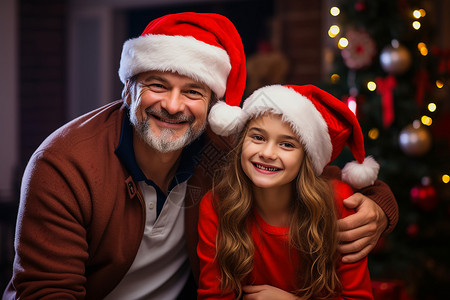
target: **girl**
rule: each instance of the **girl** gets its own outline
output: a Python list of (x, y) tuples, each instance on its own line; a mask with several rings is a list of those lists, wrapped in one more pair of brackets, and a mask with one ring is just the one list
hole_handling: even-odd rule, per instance
[(328, 299), (373, 299), (366, 259), (352, 264), (341, 264), (337, 250), (337, 218), (346, 216), (352, 213), (344, 208), (342, 200), (353, 194), (352, 188), (344, 182), (327, 180), (321, 175), (324, 167), (336, 157), (347, 143), (357, 161), (349, 164), (343, 169), (343, 179), (358, 188), (374, 183), (380, 166), (371, 158), (364, 159), (364, 148), (361, 130), (355, 116), (341, 101), (314, 86), (285, 86), (275, 85), (261, 88), (253, 93), (244, 103), (242, 109), (219, 102), (211, 110), (209, 120), (212, 130), (218, 134), (226, 136), (239, 132), (236, 148), (231, 153), (229, 162), (222, 171), (212, 190), (203, 199), (200, 205), (198, 254), (201, 268), (198, 293), (198, 299)]

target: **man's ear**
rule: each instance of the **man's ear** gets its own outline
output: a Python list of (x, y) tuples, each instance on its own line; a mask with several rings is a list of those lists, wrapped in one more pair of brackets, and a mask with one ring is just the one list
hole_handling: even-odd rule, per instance
[(129, 107), (131, 104), (131, 96), (130, 89), (131, 83), (130, 79), (127, 79), (125, 83), (123, 98), (123, 99), (127, 104)]

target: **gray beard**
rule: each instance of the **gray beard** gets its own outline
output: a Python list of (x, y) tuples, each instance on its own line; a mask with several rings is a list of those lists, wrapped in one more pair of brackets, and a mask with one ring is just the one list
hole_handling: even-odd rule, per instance
[[(166, 153), (178, 150), (183, 148), (189, 144), (201, 135), (205, 129), (206, 123), (200, 128), (197, 130), (192, 129), (192, 122), (187, 117), (183, 116), (179, 117), (180, 119), (189, 121), (189, 126), (183, 136), (175, 139), (172, 137), (176, 134), (176, 130), (165, 128), (161, 130), (161, 136), (155, 136), (148, 121), (150, 117), (148, 117), (143, 121), (139, 121), (136, 116), (137, 106), (133, 103), (130, 108), (130, 121), (133, 125), (137, 134), (151, 147), (162, 153)], [(164, 111), (160, 114), (170, 115)]]

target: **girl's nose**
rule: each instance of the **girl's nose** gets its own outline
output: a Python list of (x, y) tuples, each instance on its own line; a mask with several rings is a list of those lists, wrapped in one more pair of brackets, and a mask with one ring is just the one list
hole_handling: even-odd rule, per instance
[(275, 160), (277, 156), (276, 149), (276, 145), (273, 143), (269, 142), (264, 145), (259, 154), (262, 158), (270, 159), (271, 160)]

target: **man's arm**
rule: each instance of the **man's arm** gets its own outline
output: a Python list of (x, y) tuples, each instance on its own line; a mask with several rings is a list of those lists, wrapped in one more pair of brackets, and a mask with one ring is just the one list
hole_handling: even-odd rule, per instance
[(355, 193), (343, 202), (346, 207), (355, 210), (355, 214), (342, 219), (338, 220), (338, 227), (339, 229), (338, 236), (340, 243), (338, 247), (339, 252), (343, 255), (341, 260), (345, 263), (351, 263), (356, 262), (367, 256), (376, 245), (380, 237), (387, 227), (388, 221), (385, 213), (377, 204), (369, 198), (359, 193)]
[(374, 185), (363, 188), (357, 191), (360, 193), (374, 201), (378, 206), (383, 211), (387, 218), (388, 223), (386, 228), (385, 233), (389, 233), (393, 231), (398, 222), (399, 214), (397, 202), (394, 195), (391, 190), (387, 184), (377, 179), (374, 184)]
[[(343, 256), (342, 261), (348, 263), (355, 262), (367, 256), (377, 243), (382, 234), (391, 232), (395, 227), (398, 221), (398, 206), (391, 190), (384, 182), (378, 180), (371, 186), (365, 187), (344, 201), (344, 205), (349, 208), (355, 210), (355, 214), (342, 219), (338, 221), (339, 231), (338, 235), (341, 242), (338, 248)], [(333, 166), (329, 166), (324, 170), (324, 175), (329, 178), (336, 178), (340, 179), (341, 175), (340, 168)]]
[(16, 254), (13, 271), (12, 282), (5, 293), (4, 298), (39, 298), (52, 297), (62, 299), (68, 299), (83, 298), (85, 294), (85, 263), (88, 258), (86, 236), (86, 231), (79, 221), (83, 219), (76, 203), (73, 191), (74, 187), (70, 187), (64, 177), (65, 174), (58, 171), (54, 164), (39, 153), (35, 153), (27, 167), (22, 184), (20, 205), (19, 209), (15, 245)]

